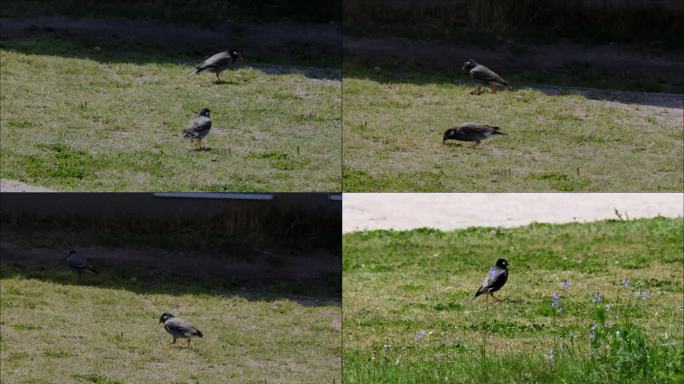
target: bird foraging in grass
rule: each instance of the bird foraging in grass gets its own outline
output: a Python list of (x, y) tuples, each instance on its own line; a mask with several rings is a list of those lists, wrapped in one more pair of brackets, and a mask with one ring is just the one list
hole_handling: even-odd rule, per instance
[(66, 260), (67, 265), (71, 268), (77, 271), (78, 277), (78, 281), (80, 281), (82, 273), (85, 272), (97, 274), (97, 271), (93, 265), (91, 260), (77, 255), (76, 251), (72, 250), (68, 253)]
[(177, 338), (183, 338), (187, 339), (188, 348), (190, 348), (191, 340), (194, 337), (203, 338), (203, 334), (199, 330), (183, 319), (175, 316), (169, 313), (165, 312), (161, 316), (157, 323), (158, 324), (163, 324), (165, 329), (173, 338), (173, 343), (175, 343)]
[(242, 58), (240, 52), (234, 49), (229, 51), (223, 51), (213, 55), (195, 67), (195, 70), (193, 74), (198, 74), (202, 72), (207, 71), (215, 74), (219, 82), (224, 81), (220, 78), (220, 74), (228, 68), (232, 64), (233, 64)]
[(489, 295), (498, 302), (502, 301), (492, 294), (502, 288), (506, 282), (508, 277), (508, 262), (504, 259), (498, 259), (495, 267), (489, 269), (489, 272), (482, 285), (477, 291), (474, 296), (473, 299), (483, 294), (487, 294), (485, 301)]
[(198, 145), (198, 148), (201, 148), (202, 144), (202, 139), (207, 136), (211, 128), (212, 124), (210, 117), (210, 109), (204, 108), (200, 110), (197, 117), (191, 121), (187, 128), (183, 132), (183, 137), (191, 139), (191, 142)]
[[(493, 93), (496, 93), (496, 86), (502, 86), (509, 87), (508, 83), (495, 72), (471, 59), (467, 59), (464, 63), (460, 70), (467, 70), (470, 77), (475, 80), (481, 83), (489, 86)], [(481, 93), (479, 85), (478, 88), (469, 93), (472, 95)]]
[(448, 129), (443, 136), (443, 145), (448, 140), (468, 141), (475, 142), (474, 147), (478, 146), (482, 140), (494, 135), (506, 135), (505, 133), (501, 132), (499, 127), (481, 124), (465, 123), (457, 127)]

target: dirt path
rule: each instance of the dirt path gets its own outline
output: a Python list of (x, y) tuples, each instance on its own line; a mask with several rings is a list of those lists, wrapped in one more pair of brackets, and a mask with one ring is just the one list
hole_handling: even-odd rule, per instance
[(616, 210), (625, 218), (635, 218), (652, 217), (660, 215), (668, 217), (681, 217), (684, 213), (684, 197), (677, 193), (661, 193), (643, 194), (633, 193), (603, 194), (569, 193), (565, 194), (555, 193), (524, 194), (514, 193), (476, 194), (414, 194), (410, 193), (380, 194), (344, 194), (343, 207), (343, 232), (348, 232), (366, 229), (393, 229), (400, 230), (424, 227), (430, 227), (446, 230), (476, 226), (493, 226), (510, 227), (526, 225), (532, 222), (558, 223), (592, 221), (604, 219), (617, 218)]
[(3, 37), (27, 36), (39, 31), (47, 31), (65, 33), (87, 37), (103, 36), (101, 37), (115, 36), (138, 42), (153, 43), (164, 46), (185, 46), (215, 48), (239, 47), (245, 51), (276, 49), (286, 47), (293, 42), (315, 46), (320, 49), (339, 55), (340, 27), (336, 24), (303, 24), (299, 23), (237, 24), (228, 22), (210, 29), (189, 25), (180, 25), (140, 20), (131, 20), (120, 18), (103, 19), (87, 18), (76, 18), (60, 16), (36, 16), (15, 19), (7, 18), (0, 18), (0, 31)]
[(53, 190), (46, 188), (42, 187), (34, 186), (18, 181), (2, 179), (0, 182), (0, 192), (53, 192)]

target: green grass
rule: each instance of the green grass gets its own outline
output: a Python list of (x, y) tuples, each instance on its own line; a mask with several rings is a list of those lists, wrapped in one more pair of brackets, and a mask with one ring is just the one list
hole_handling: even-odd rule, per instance
[[(0, 287), (1, 304), (0, 379), (3, 383), (164, 383), (331, 383), (340, 381), (340, 307), (336, 304), (314, 299), (305, 302), (283, 295), (272, 296), (261, 291), (250, 289), (227, 288), (182, 274), (167, 280), (145, 270), (103, 271), (97, 275), (84, 275), (83, 284), (76, 284), (75, 275), (60, 264), (46, 263), (39, 266), (3, 260)], [(191, 322), (203, 332), (204, 339), (194, 339), (192, 350), (185, 349), (183, 339), (172, 345), (170, 335), (154, 323), (165, 310)]]
[[(345, 63), (343, 92), (344, 152), (343, 191), (506, 191), (680, 191), (684, 182), (684, 152), (681, 114), (661, 113), (661, 108), (624, 104), (608, 104), (576, 94), (549, 95), (542, 91), (524, 87), (495, 94), (469, 95), (472, 85), (466, 82), (455, 84), (454, 77), (417, 71), (412, 68), (383, 67), (379, 73), (362, 63)], [(498, 136), (486, 141), (477, 149), (470, 148), (471, 143), (441, 144), (444, 131), (465, 122), (476, 122), (500, 126), (507, 136)]]
[[(535, 224), (518, 228), (472, 228), (447, 232), (426, 228), (409, 231), (367, 231), (344, 235), (343, 279), (343, 354), (345, 383), (575, 383), (676, 383), (684, 379), (684, 348), (682, 322), (684, 222), (680, 219), (655, 218), (630, 221), (608, 221), (559, 225)], [(504, 303), (496, 304), (471, 299), (491, 265), (501, 256), (510, 262), (510, 278), (498, 295)], [(554, 291), (559, 293), (562, 312), (552, 306)], [(602, 302), (593, 302), (595, 292), (601, 293)], [(564, 290), (560, 285), (566, 279), (571, 286)], [(628, 287), (622, 287), (623, 278), (631, 280)]]
[[(216, 84), (213, 75), (188, 76), (189, 63), (200, 61), (208, 54), (184, 49), (170, 51), (114, 39), (94, 43), (83, 40), (68, 40), (51, 35), (42, 34), (29, 40), (1, 40), (1, 142), (2, 178), (13, 179), (62, 191), (324, 191), (339, 190), (340, 156), (340, 82), (333, 69), (309, 68), (302, 70), (289, 66), (274, 67), (263, 64), (263, 56), (255, 67), (248, 55), (242, 67), (223, 73), (227, 83)], [(213, 128), (205, 141), (206, 151), (193, 151), (190, 143), (181, 137), (181, 131), (203, 106), (212, 110)], [(291, 63), (321, 62), (299, 48), (294, 47)], [(263, 158), (264, 153), (278, 154), (282, 159)], [(277, 56), (276, 62), (287, 61)]]

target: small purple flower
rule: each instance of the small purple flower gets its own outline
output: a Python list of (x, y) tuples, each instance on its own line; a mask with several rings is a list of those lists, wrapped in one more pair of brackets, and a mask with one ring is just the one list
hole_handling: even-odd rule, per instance
[(565, 290), (569, 289), (570, 285), (570, 283), (566, 280), (562, 280), (562, 289)]
[(593, 299), (594, 302), (600, 302), (602, 301), (602, 297), (598, 291), (594, 296)]
[(622, 287), (625, 288), (629, 287), (630, 283), (630, 280), (626, 278), (624, 278), (622, 282)]
[(560, 303), (560, 297), (558, 293), (559, 292), (554, 292), (553, 299), (552, 307), (553, 309), (557, 309), (559, 307)]
[(420, 340), (426, 336), (426, 332), (424, 330), (420, 330), (415, 337), (416, 342), (417, 341)]

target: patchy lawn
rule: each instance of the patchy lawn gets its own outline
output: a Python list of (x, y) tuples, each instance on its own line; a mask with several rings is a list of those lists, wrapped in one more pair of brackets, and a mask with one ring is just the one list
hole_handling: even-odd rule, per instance
[[(447, 232), (426, 228), (409, 231), (365, 231), (344, 235), (343, 282), (344, 383), (437, 383), (569, 383), (677, 383), (684, 378), (682, 363), (684, 349), (681, 323), (684, 297), (682, 276), (683, 220), (656, 218), (628, 221), (615, 220), (557, 225), (537, 224), (512, 229), (474, 228)], [(504, 301), (500, 304), (471, 299), (492, 265), (499, 257), (509, 260), (509, 281), (496, 295)], [(558, 304), (554, 306), (554, 293), (559, 293)]]
[[(96, 45), (83, 39), (69, 39), (47, 33), (31, 37), (1, 40), (1, 83), (1, 177), (61, 191), (322, 191), (340, 190), (340, 92), (339, 69), (271, 65), (263, 60), (256, 66), (247, 55), (241, 66), (223, 73), (226, 83), (217, 84), (212, 74), (189, 76), (190, 64), (200, 61), (213, 52), (199, 52), (185, 48), (173, 51), (114, 38), (106, 38)], [(190, 143), (182, 138), (181, 133), (200, 108), (212, 110), (213, 127), (205, 141), (206, 151), (193, 151)]]
[[(468, 92), (475, 87), (462, 77), (454, 84), (454, 74), (428, 72), (409, 65), (402, 67), (384, 62), (375, 70), (366, 63), (352, 61), (345, 64), (343, 94), (344, 152), (343, 191), (425, 191), (531, 192), (536, 191), (681, 191), (684, 181), (683, 117), (681, 108), (634, 103), (630, 104), (604, 100), (619, 95), (619, 91), (592, 91), (588, 94), (569, 89), (532, 88), (515, 85), (515, 89), (473, 96)], [(443, 145), (442, 136), (445, 130), (465, 122), (474, 122), (499, 126), (508, 136), (497, 136), (485, 141), (476, 149), (470, 148), (471, 143), (453, 142)]]

